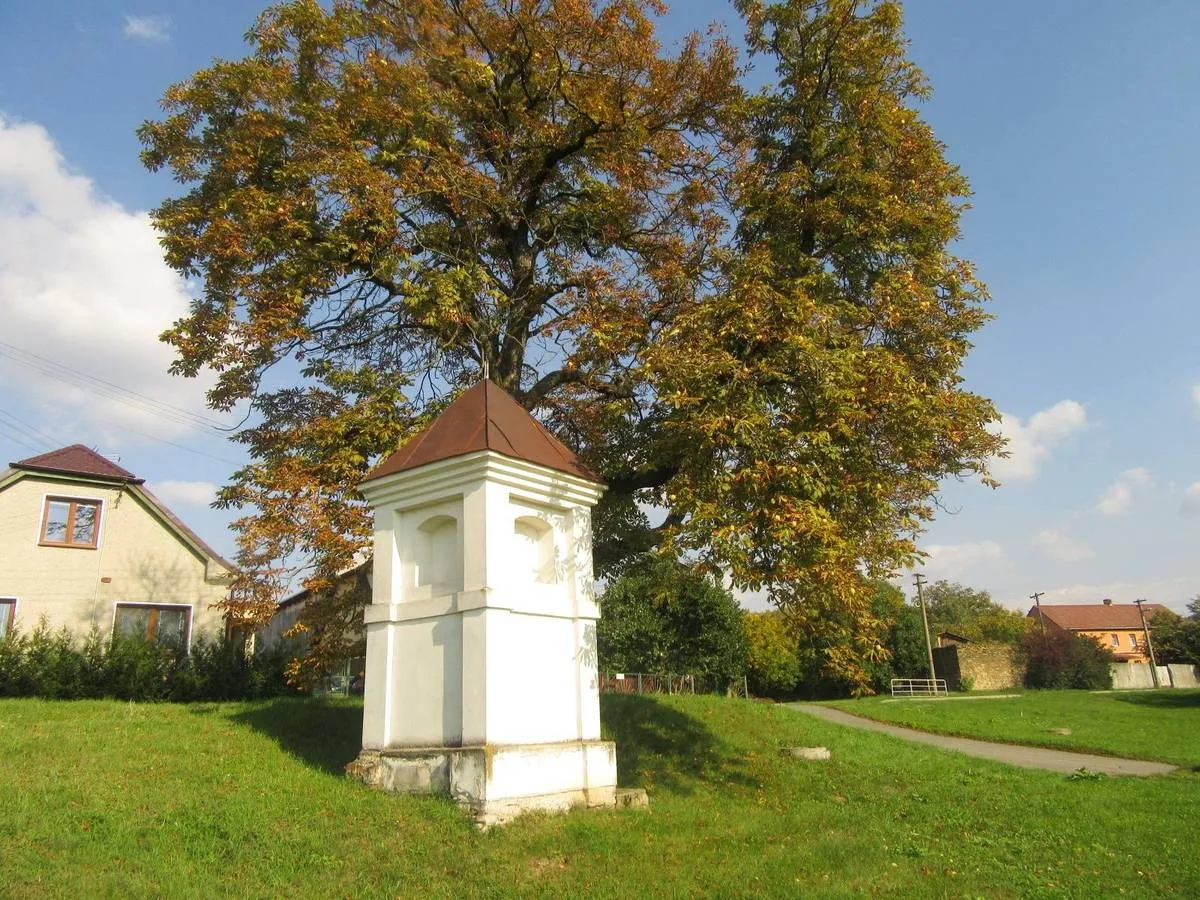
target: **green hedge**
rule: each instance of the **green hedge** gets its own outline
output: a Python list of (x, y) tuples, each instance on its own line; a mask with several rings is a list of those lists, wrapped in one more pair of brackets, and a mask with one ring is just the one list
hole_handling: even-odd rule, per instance
[(65, 628), (54, 632), (43, 619), (31, 634), (11, 633), (0, 641), (0, 696), (57, 699), (111, 698), (138, 701), (218, 701), (252, 699), (295, 693), (284, 678), (284, 667), (290, 654), (283, 650), (246, 657), (239, 642), (197, 638), (189, 654), (134, 638), (118, 636), (106, 639), (94, 628), (80, 644)]
[(1044, 631), (1033, 631), (1023, 637), (1021, 646), (1027, 661), (1024, 682), (1030, 688), (1100, 690), (1112, 689), (1111, 664), (1115, 658), (1110, 650), (1089, 637), (1051, 628)]

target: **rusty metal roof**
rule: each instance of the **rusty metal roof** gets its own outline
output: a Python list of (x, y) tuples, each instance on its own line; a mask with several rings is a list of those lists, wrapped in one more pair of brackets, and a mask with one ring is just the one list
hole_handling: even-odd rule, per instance
[(114, 463), (82, 444), (75, 444), (70, 446), (16, 462), (9, 463), (15, 469), (62, 474), (80, 475), (98, 479), (140, 484), (144, 481), (122, 467)]
[(505, 391), (489, 379), (485, 379), (461, 395), (433, 422), (375, 468), (367, 477), (368, 481), (435, 462), (484, 450), (490, 450), (515, 459), (533, 463), (591, 481), (599, 480), (573, 453)]

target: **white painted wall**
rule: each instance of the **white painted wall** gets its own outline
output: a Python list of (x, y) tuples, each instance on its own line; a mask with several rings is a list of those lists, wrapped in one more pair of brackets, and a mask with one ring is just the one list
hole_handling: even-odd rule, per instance
[(363, 747), (373, 749), (490, 744), (533, 744), (599, 739), (598, 683), (596, 676), (595, 623), (599, 613), (592, 590), (590, 510), (603, 489), (592, 482), (484, 451), (367, 482), (360, 490), (376, 510), (374, 596), (365, 618), (368, 636)]

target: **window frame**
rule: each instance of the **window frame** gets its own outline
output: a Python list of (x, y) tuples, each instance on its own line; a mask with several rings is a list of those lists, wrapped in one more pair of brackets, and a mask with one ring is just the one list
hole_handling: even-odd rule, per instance
[(1110, 633), (1110, 640), (1112, 649), (1116, 650), (1120, 648), (1119, 635), (1116, 633)]
[(111, 631), (111, 636), (115, 638), (118, 633), (117, 628), (117, 619), (121, 608), (149, 609), (151, 613), (147, 624), (147, 632), (143, 639), (158, 646), (157, 635), (157, 613), (162, 610), (177, 611), (184, 611), (184, 637), (182, 649), (186, 653), (190, 653), (190, 640), (192, 635), (193, 617), (193, 606), (189, 604), (166, 603), (143, 601), (115, 601)]
[[(0, 640), (6, 639), (10, 635), (15, 624), (17, 609), (19, 602), (19, 598), (14, 596), (0, 596), (0, 621), (3, 625), (3, 632), (0, 636)], [(7, 612), (3, 611), (7, 608)]]
[[(39, 546), (47, 547), (77, 549), (97, 549), (99, 544), (104, 502), (101, 498), (87, 497), (75, 497), (49, 494), (44, 496), (41, 523), (39, 530)], [(78, 505), (90, 505), (95, 507), (96, 513), (91, 543), (76, 542), (72, 540)], [(68, 503), (68, 511), (66, 527), (67, 540), (59, 541), (48, 539), (46, 533), (49, 520), (49, 508), (52, 503)]]

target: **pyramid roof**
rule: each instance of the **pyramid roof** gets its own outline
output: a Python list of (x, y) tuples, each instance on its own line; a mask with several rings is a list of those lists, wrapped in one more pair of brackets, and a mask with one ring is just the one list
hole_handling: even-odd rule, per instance
[(435, 462), (485, 450), (489, 450), (514, 459), (529, 462), (594, 482), (599, 480), (578, 458), (575, 454), (542, 425), (510, 395), (489, 379), (484, 379), (461, 395), (443, 411), (439, 417), (388, 457), (367, 476), (368, 481)]

